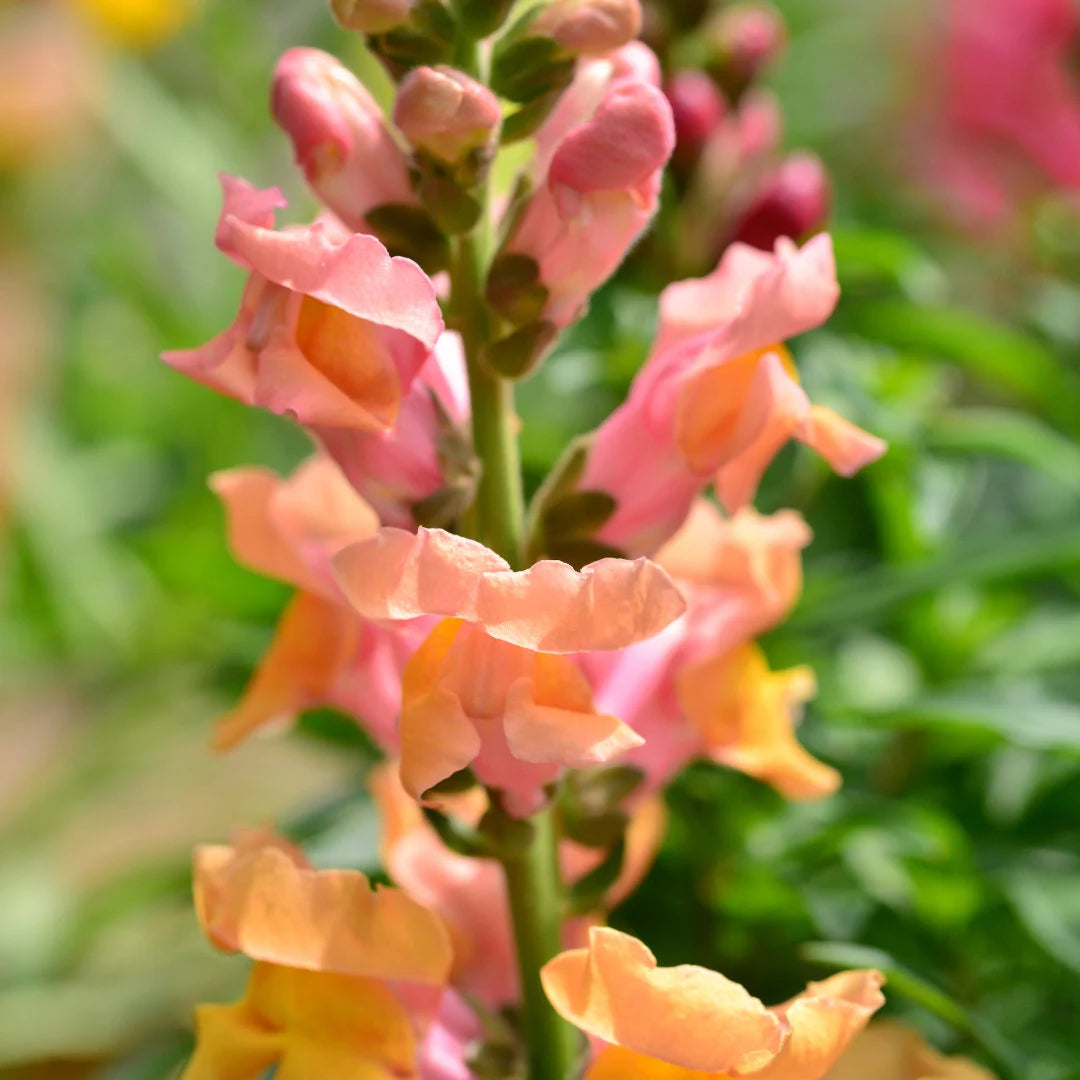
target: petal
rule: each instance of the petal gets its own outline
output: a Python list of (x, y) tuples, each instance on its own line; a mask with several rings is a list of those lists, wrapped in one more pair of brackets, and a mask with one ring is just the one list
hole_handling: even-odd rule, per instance
[(818, 452), (838, 474), (847, 477), (881, 457), (886, 451), (887, 445), (884, 441), (864, 431), (826, 407), (812, 405), (808, 417), (796, 434), (798, 439)]
[(373, 539), (348, 548), (333, 560), (339, 584), (355, 608), (368, 619), (403, 619), (425, 614), (451, 616), (481, 625), (492, 637), (530, 649), (561, 653), (621, 648), (659, 632), (682, 613), (686, 604), (666, 573), (648, 560), (603, 559), (578, 572), (565, 563), (545, 559), (525, 571), (513, 572), (503, 560), (477, 542), (436, 529), (420, 528), (416, 534), (386, 527)]
[(260, 729), (276, 723), (291, 720), (301, 711), (331, 702), (333, 685), (355, 655), (359, 645), (361, 629), (359, 619), (347, 609), (311, 593), (299, 592), (290, 602), (279, 621), (273, 641), (244, 692), (241, 702), (235, 709), (218, 720), (214, 738), (214, 749), (221, 751), (231, 749)]
[(827, 1080), (863, 1080), (871, 1073), (878, 1080), (997, 1080), (989, 1071), (964, 1058), (943, 1056), (926, 1043), (915, 1030), (895, 1021), (881, 1020), (872, 1024), (859, 1035), (827, 1075)]
[(717, 973), (691, 965), (659, 969), (651, 952), (637, 940), (610, 928), (591, 928), (588, 947), (562, 953), (542, 968), (541, 976), (545, 991), (558, 1013), (588, 1034), (673, 1065), (710, 1072), (725, 1072), (736, 1066), (759, 1067), (774, 1059), (784, 1039), (780, 1020), (744, 989)]
[(397, 890), (371, 886), (364, 875), (353, 871), (313, 871), (295, 853), (275, 844), (240, 847), (202, 846), (195, 854), (195, 901), (200, 923), (212, 943), (225, 950), (242, 952), (255, 959), (311, 970), (431, 984), (444, 983), (452, 958), (448, 934), (440, 919)]
[(721, 358), (732, 359), (785, 340), (826, 322), (839, 297), (831, 237), (820, 233), (799, 250), (787, 240), (778, 241), (775, 253), (764, 253), (742, 244), (731, 244), (715, 271), (706, 277), (675, 283), (663, 291), (660, 302), (660, 330), (653, 352), (654, 356), (703, 334), (710, 334), (709, 347)]
[(790, 1034), (780, 1054), (766, 1067), (757, 1071), (736, 1072), (737, 1076), (752, 1076), (756, 1080), (820, 1080), (864, 1027), (872, 1014), (885, 1003), (880, 988), (885, 979), (878, 971), (864, 970), (842, 972), (820, 983), (811, 983), (805, 992), (778, 1009), (790, 1027)]
[(564, 657), (538, 654), (535, 679), (523, 678), (514, 682), (509, 689), (505, 708), (504, 725), (509, 750), (514, 757), (527, 762), (557, 764), (567, 768), (578, 769), (605, 762), (645, 742), (632, 729), (615, 717), (598, 714), (593, 710), (587, 681), (573, 662)]
[(279, 1060), (283, 1045), (283, 1036), (278, 1032), (264, 1028), (245, 1000), (232, 1005), (200, 1005), (195, 1010), (196, 1047), (179, 1080), (245, 1080), (260, 1075)]
[(582, 1080), (724, 1080), (716, 1072), (691, 1070), (631, 1051), (618, 1046), (607, 1046), (600, 1050)]
[(721, 502), (730, 512), (734, 512), (752, 500), (762, 476), (769, 464), (806, 417), (810, 407), (805, 393), (788, 372), (778, 354), (770, 351), (760, 361), (734, 429), (723, 450), (723, 459), (716, 478), (716, 490)]

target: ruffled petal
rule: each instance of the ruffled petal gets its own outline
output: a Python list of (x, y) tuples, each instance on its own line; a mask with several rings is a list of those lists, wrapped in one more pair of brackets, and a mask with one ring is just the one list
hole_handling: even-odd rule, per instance
[(895, 1021), (881, 1020), (873, 1023), (860, 1034), (827, 1075), (827, 1080), (863, 1080), (872, 1074), (876, 1080), (996, 1080), (995, 1076), (984, 1068), (965, 1058), (943, 1056), (925, 1042), (915, 1030)]
[(212, 942), (226, 951), (240, 951), (254, 959), (317, 971), (436, 985), (444, 983), (453, 960), (448, 934), (441, 920), (398, 890), (372, 886), (363, 874), (352, 871), (312, 871), (295, 848), (262, 837), (240, 836), (233, 846), (202, 846), (195, 851), (195, 903), (201, 926)]
[(562, 953), (542, 968), (541, 978), (548, 997), (561, 1016), (593, 1036), (682, 1068), (721, 1073), (737, 1068), (760, 1068), (775, 1058), (783, 1043), (783, 1028), (779, 1019), (739, 985), (714, 972), (690, 965), (659, 969), (651, 952), (637, 940), (610, 928), (591, 928), (588, 947)]
[(422, 528), (415, 534), (385, 527), (375, 538), (348, 548), (333, 560), (338, 582), (354, 607), (368, 619), (403, 619), (425, 614), (450, 616), (481, 625), (491, 637), (537, 651), (564, 653), (621, 648), (659, 632), (682, 613), (686, 604), (666, 573), (648, 560), (602, 559), (579, 572), (564, 563), (544, 559), (524, 572), (511, 571), (505, 561), (477, 542), (439, 530)]

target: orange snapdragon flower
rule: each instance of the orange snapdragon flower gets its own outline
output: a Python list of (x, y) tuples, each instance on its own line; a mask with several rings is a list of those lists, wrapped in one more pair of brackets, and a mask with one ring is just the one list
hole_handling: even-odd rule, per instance
[(245, 1080), (276, 1064), (279, 1076), (300, 1080), (317, 1075), (373, 1080), (415, 1077), (419, 1039), (438, 1007), (452, 958), (449, 935), (441, 919), (395, 888), (371, 887), (365, 875), (352, 871), (314, 871), (295, 846), (265, 831), (240, 832), (231, 846), (200, 846), (195, 857), (195, 904), (200, 923), (211, 942), (225, 951), (239, 951), (256, 960), (245, 996), (233, 1005), (204, 1005), (197, 1010), (197, 1045), (183, 1080)]
[(587, 678), (566, 653), (621, 648), (655, 634), (683, 613), (684, 601), (666, 573), (648, 560), (603, 559), (578, 572), (567, 564), (546, 559), (519, 573), (480, 543), (436, 529), (410, 533), (385, 527), (373, 539), (353, 545), (332, 560), (340, 585), (357, 611), (367, 619), (409, 619), (424, 615), (445, 616), (405, 667), (401, 722), (401, 779), (408, 792), (419, 799), (434, 785), (470, 765), (482, 782), (503, 792), (507, 811), (523, 815), (534, 811), (543, 797), (541, 789), (564, 768), (580, 768), (608, 760), (643, 741), (624, 722), (594, 710)]
[(548, 998), (563, 1017), (603, 1044), (586, 1074), (586, 1080), (732, 1080), (752, 1076), (759, 1080), (820, 1080), (883, 1002), (879, 987), (884, 979), (875, 971), (847, 971), (808, 986), (805, 992), (781, 1005), (768, 1009), (742, 987), (719, 974), (691, 964), (661, 969), (650, 951), (638, 940), (609, 928), (592, 928), (587, 947), (560, 954), (542, 969), (541, 976)]
[(875, 1022), (862, 1032), (829, 1073), (824, 1080), (863, 1080), (871, 1075), (876, 1080), (997, 1080), (991, 1072), (965, 1058), (944, 1056), (928, 1045), (916, 1031), (896, 1021), (885, 1020)]

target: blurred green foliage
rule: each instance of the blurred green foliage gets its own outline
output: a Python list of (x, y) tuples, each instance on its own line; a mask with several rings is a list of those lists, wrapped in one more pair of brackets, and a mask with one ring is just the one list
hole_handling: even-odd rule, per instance
[[(760, 505), (797, 507), (815, 528), (801, 607), (765, 644), (777, 664), (811, 662), (822, 687), (802, 730), (809, 747), (844, 772), (843, 793), (820, 805), (792, 806), (742, 775), (697, 765), (671, 790), (672, 831), (647, 882), (613, 919), (649, 942), (664, 963), (692, 961), (720, 969), (767, 1000), (781, 1000), (806, 979), (868, 956), (891, 972), (890, 1010), (909, 1015), (943, 1045), (981, 1057), (1005, 1079), (1064, 1080), (1080, 1055), (1074, 1020), (1080, 975), (1080, 286), (1045, 257), (973, 246), (869, 166), (851, 147), (894, 89), (880, 34), (896, 4), (788, 0), (793, 41), (776, 78), (792, 139), (821, 151), (837, 178), (836, 244), (844, 295), (835, 319), (793, 347), (811, 396), (890, 441), (890, 454), (854, 481), (836, 479), (811, 455), (790, 451), (769, 471)], [(254, 461), (287, 470), (306, 450), (288, 424), (216, 396), (157, 363), (158, 351), (199, 343), (232, 319), (241, 273), (211, 250), (218, 168), (285, 187), (300, 217), (311, 207), (264, 105), (270, 69), (283, 48), (303, 42), (357, 55), (317, 3), (207, 0), (202, 17), (150, 58), (113, 54), (89, 139), (60, 164), (6, 179), (0, 189), (6, 247), (34, 261), (55, 311), (53, 350), (22, 416), (21, 482), (0, 571), (0, 1052), (0, 1075), (146, 1080), (167, 1075), (186, 1051), (192, 1002), (229, 995), (243, 971), (202, 944), (188, 903), (190, 845), (224, 838), (231, 826), (272, 817), (309, 843), (317, 861), (374, 867), (376, 829), (359, 779), (370, 754), (333, 716), (310, 717), (294, 734), (213, 760), (204, 748), (212, 716), (235, 696), (264, 646), (286, 591), (235, 566), (225, 550), (220, 512), (204, 481), (211, 470)], [(520, 393), (526, 470), (534, 487), (573, 434), (592, 427), (619, 399), (648, 349), (656, 307), (632, 268), (596, 298), (589, 315)]]

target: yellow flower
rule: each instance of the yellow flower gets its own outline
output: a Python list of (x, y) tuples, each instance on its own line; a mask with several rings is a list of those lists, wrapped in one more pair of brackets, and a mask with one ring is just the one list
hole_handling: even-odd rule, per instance
[(197, 0), (73, 0), (74, 5), (81, 10), (108, 36), (122, 45), (134, 48), (151, 48), (176, 34), (196, 12)]

